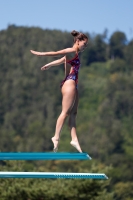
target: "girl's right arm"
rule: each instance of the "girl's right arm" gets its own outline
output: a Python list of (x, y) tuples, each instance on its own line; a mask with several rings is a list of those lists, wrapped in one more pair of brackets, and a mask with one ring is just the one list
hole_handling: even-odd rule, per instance
[(31, 53), (35, 55), (42, 56), (56, 56), (65, 55), (69, 53), (76, 52), (76, 49), (72, 47), (73, 48), (68, 48), (58, 51), (44, 52), (40, 52), (32, 50), (30, 50)]

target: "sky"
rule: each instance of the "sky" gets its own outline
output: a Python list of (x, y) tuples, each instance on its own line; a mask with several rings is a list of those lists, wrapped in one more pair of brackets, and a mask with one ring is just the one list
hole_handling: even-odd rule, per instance
[(39, 27), (43, 29), (51, 29), (51, 30), (55, 29), (63, 31), (70, 31), (75, 30), (89, 33), (93, 35), (98, 34), (102, 34), (107, 28), (108, 32), (108, 38), (116, 31), (121, 31), (125, 33), (129, 42), (133, 37), (133, 0), (22, 0), (0, 0), (0, 30), (5, 30), (8, 26), (13, 24), (17, 26), (32, 27)]

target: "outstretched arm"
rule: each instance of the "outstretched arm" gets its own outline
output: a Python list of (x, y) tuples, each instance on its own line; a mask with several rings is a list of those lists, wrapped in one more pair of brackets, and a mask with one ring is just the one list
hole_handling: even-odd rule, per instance
[(56, 56), (65, 55), (69, 53), (76, 52), (76, 50), (73, 46), (72, 48), (68, 48), (58, 51), (45, 52), (41, 52), (30, 50), (32, 54), (40, 56)]
[(42, 67), (41, 66), (41, 70), (46, 70), (53, 66), (55, 66), (59, 65), (63, 63), (65, 63), (66, 59), (66, 56), (63, 57), (59, 59), (54, 61), (47, 64)]

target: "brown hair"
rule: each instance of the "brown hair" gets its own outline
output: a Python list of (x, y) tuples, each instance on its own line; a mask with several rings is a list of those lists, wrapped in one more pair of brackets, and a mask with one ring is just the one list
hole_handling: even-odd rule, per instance
[(74, 30), (70, 33), (73, 35), (74, 39), (74, 44), (78, 38), (80, 41), (83, 40), (88, 40), (88, 37), (84, 34)]

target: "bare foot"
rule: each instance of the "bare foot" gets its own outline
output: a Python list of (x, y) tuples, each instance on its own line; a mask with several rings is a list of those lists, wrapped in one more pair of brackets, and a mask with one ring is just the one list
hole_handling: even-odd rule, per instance
[(82, 153), (82, 151), (78, 142), (79, 141), (71, 141), (70, 144), (74, 147), (81, 153)]
[(59, 139), (57, 139), (54, 137), (51, 138), (51, 139), (54, 145), (54, 147), (53, 151), (56, 153), (58, 149), (58, 147)]

